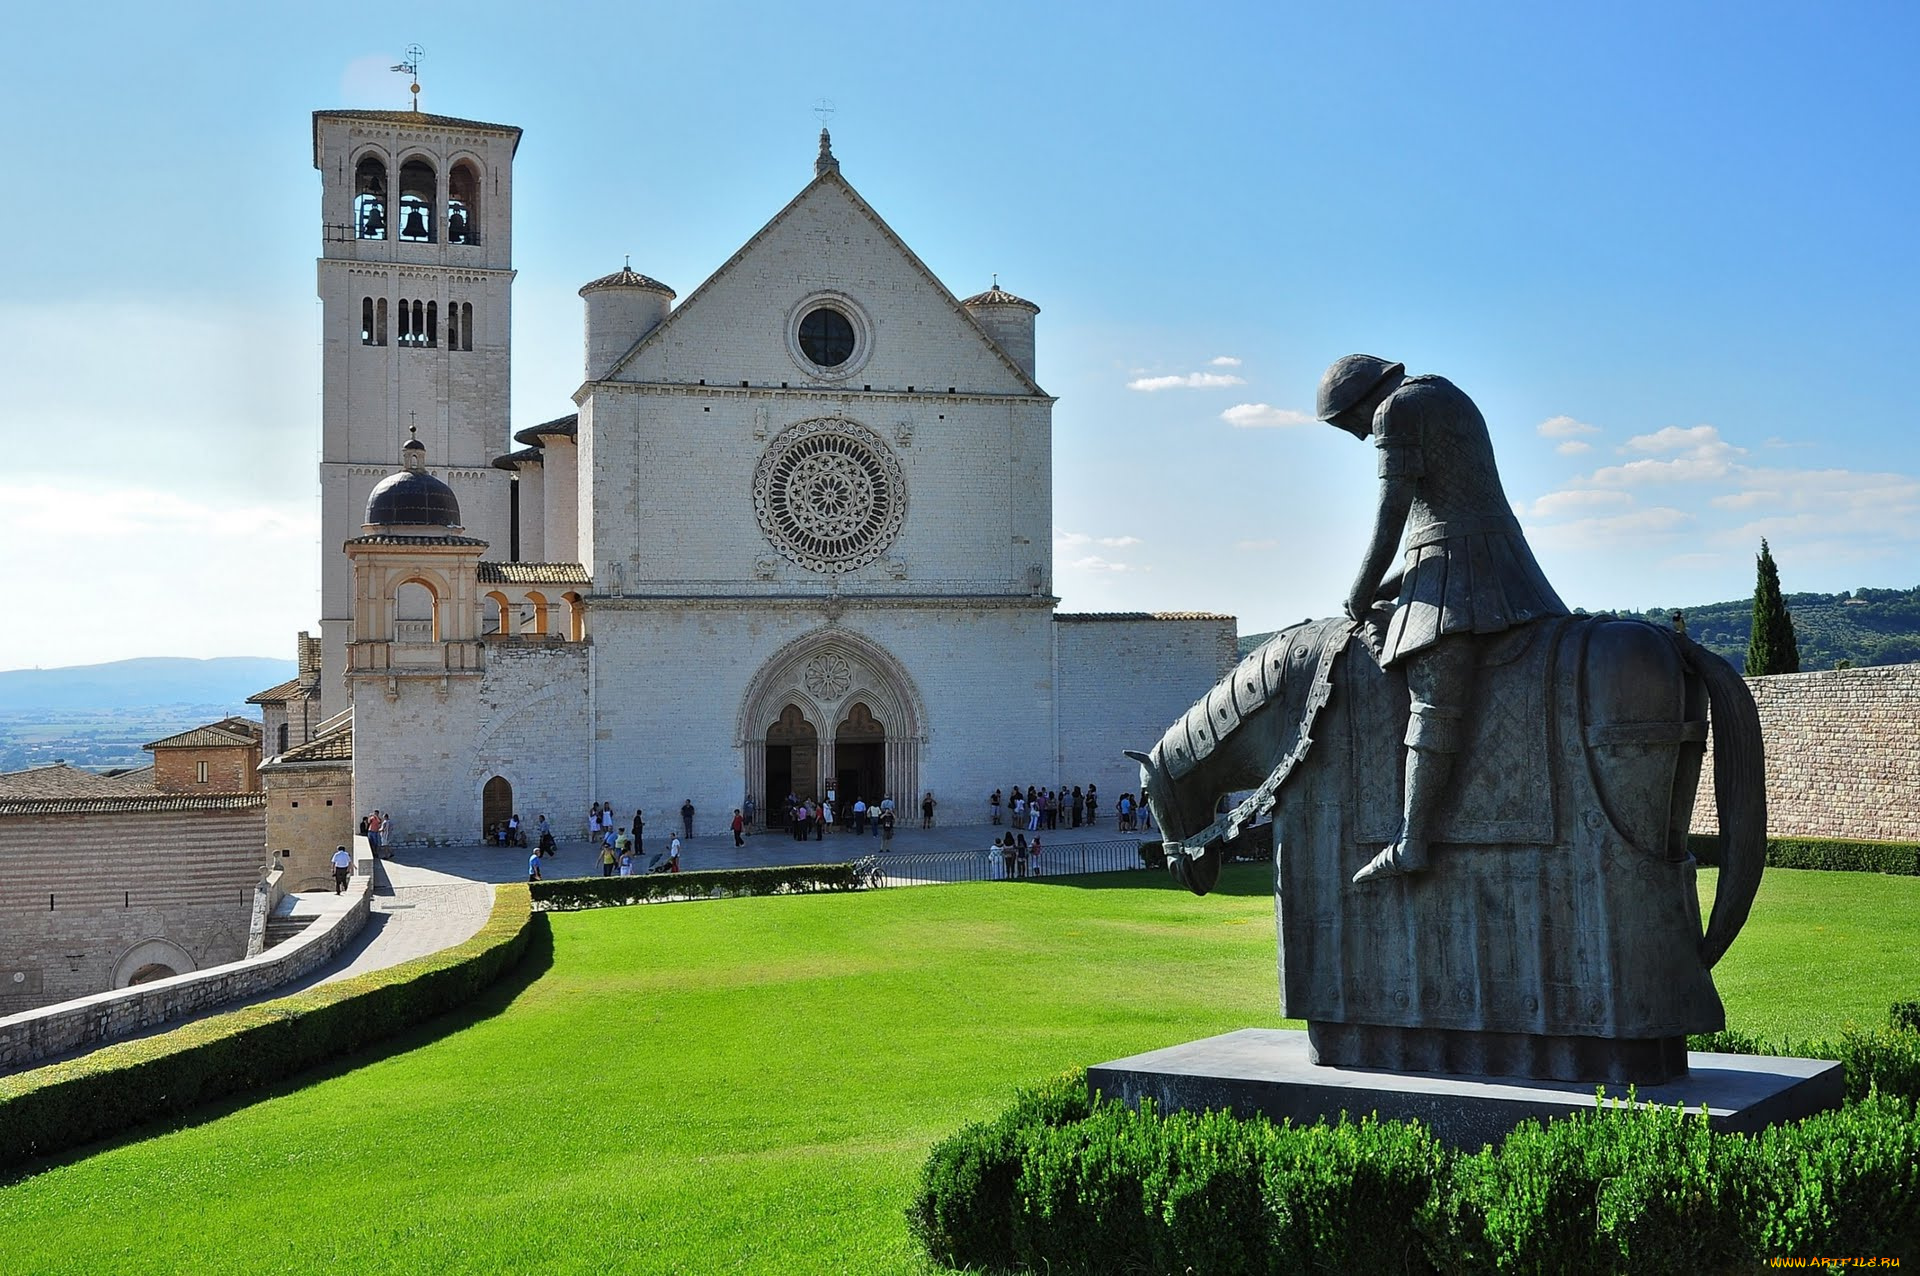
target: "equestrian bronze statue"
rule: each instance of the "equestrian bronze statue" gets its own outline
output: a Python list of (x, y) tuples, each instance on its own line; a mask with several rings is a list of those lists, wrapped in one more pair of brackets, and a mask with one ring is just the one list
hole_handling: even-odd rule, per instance
[[(1319, 417), (1378, 446), (1380, 486), (1373, 533), (1341, 617), (1296, 625), (1271, 637), (1137, 759), (1174, 876), (1201, 895), (1216, 883), (1228, 842), (1272, 814), (1283, 1012), (1306, 1020), (1314, 1059), (1329, 1065), (1652, 1084), (1686, 1073), (1686, 1034), (1724, 1028), (1724, 1011), (1709, 972), (1746, 919), (1763, 867), (1766, 820), (1758, 717), (1745, 682), (1722, 660), (1681, 634), (1633, 619), (1570, 615), (1536, 563), (1502, 491), (1485, 422), (1468, 396), (1441, 377), (1405, 375), (1402, 365), (1359, 354), (1335, 362), (1320, 386)], [(1704, 935), (1687, 836), (1711, 723), (1723, 863)], [(1252, 791), (1221, 814), (1227, 796)]]

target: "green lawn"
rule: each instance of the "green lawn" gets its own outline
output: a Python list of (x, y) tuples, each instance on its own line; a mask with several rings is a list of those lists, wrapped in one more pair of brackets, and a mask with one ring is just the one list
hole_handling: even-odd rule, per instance
[[(1144, 874), (1050, 885), (994, 883), (830, 896), (638, 907), (552, 916), (552, 953), (483, 1005), (386, 1053), (246, 1106), (217, 1108), (195, 1126), (124, 1143), (0, 1188), (0, 1267), (7, 1272), (502, 1271), (895, 1272), (917, 1265), (901, 1214), (927, 1146), (962, 1123), (997, 1111), (1014, 1087), (1058, 1071), (1245, 1025), (1277, 1025), (1274, 928), (1264, 869), (1230, 875), (1226, 893), (1199, 900)], [(1849, 1018), (1878, 1022), (1891, 998), (1920, 995), (1920, 881), (1862, 874), (1769, 873), (1752, 922), (1720, 969), (1732, 1024), (1769, 1035), (1831, 1032)]]

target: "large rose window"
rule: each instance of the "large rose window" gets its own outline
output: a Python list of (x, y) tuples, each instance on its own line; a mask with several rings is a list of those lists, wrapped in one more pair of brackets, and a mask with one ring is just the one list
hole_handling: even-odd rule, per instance
[(888, 548), (904, 520), (905, 492), (900, 466), (882, 440), (863, 426), (841, 419), (818, 419), (793, 425), (774, 440), (756, 470), (753, 493), (756, 514), (768, 539), (786, 557), (811, 571), (842, 572), (870, 563)]

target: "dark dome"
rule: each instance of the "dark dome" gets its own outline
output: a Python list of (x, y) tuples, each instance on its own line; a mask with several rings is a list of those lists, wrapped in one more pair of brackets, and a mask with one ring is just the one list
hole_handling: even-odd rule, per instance
[(381, 526), (425, 526), (458, 527), (462, 525), (456, 495), (447, 484), (423, 471), (407, 471), (392, 475), (382, 481), (371, 491), (367, 502), (365, 524)]

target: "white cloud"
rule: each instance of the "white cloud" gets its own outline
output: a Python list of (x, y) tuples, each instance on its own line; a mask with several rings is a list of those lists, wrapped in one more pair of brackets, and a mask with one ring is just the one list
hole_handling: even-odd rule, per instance
[(1182, 375), (1169, 375), (1150, 377), (1140, 377), (1127, 382), (1127, 388), (1134, 391), (1151, 392), (1176, 388), (1221, 388), (1245, 384), (1244, 378), (1235, 375), (1203, 372), (1195, 372)]
[(1635, 498), (1627, 492), (1609, 489), (1590, 489), (1578, 488), (1553, 492), (1536, 499), (1526, 512), (1535, 517), (1556, 517), (1576, 511), (1586, 511), (1609, 506), (1631, 505)]
[(56, 666), (153, 655), (283, 654), (295, 630), (312, 627), (317, 612), (318, 526), (310, 498), (288, 503), (230, 501), (207, 486), (183, 492), (68, 478), (0, 481), (0, 544), (15, 547), (8, 560), (8, 587), (15, 597), (27, 599), (88, 598), (87, 620), (143, 618), (145, 622), (15, 626), (0, 632), (0, 668)]
[(1536, 428), (1536, 433), (1543, 437), (1555, 439), (1567, 439), (1582, 435), (1596, 434), (1601, 432), (1599, 427), (1582, 422), (1568, 415), (1558, 415), (1540, 423)]
[(1740, 510), (1754, 508), (1760, 506), (1780, 504), (1783, 494), (1776, 490), (1756, 489), (1713, 497), (1710, 502), (1714, 507), (1731, 510)]
[(1109, 560), (1097, 555), (1091, 555), (1064, 563), (1065, 569), (1093, 573), (1122, 573), (1151, 570), (1132, 564)]
[(1745, 455), (1745, 449), (1734, 447), (1722, 440), (1717, 427), (1703, 424), (1687, 428), (1669, 426), (1651, 434), (1632, 436), (1621, 448), (1622, 452), (1637, 452), (1653, 454), (1683, 452), (1693, 456), (1712, 455)]
[(1569, 440), (1559, 444), (1556, 448), (1556, 452), (1562, 455), (1578, 455), (1592, 451), (1592, 444), (1579, 440)]
[(1237, 357), (1223, 355), (1215, 357), (1209, 361), (1210, 366), (1219, 367), (1240, 367), (1244, 361)]
[(1053, 537), (1056, 548), (1066, 549), (1097, 545), (1108, 548), (1126, 548), (1144, 543), (1140, 538), (1130, 535), (1097, 537), (1064, 529), (1055, 528)]
[(1229, 407), (1220, 414), (1223, 421), (1236, 428), (1265, 428), (1315, 424), (1313, 417), (1309, 414), (1295, 410), (1275, 407), (1266, 403), (1244, 403)]
[(1667, 507), (1649, 507), (1612, 515), (1590, 517), (1528, 529), (1529, 539), (1538, 545), (1561, 550), (1580, 550), (1610, 552), (1656, 544), (1669, 540), (1695, 523), (1694, 516), (1678, 509)]

